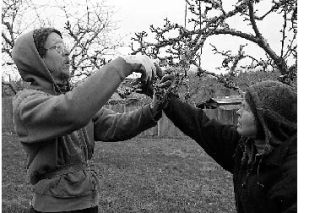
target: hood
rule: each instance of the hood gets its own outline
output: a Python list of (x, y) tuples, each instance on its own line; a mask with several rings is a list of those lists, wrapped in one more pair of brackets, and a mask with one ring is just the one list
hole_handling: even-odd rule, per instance
[(14, 61), (18, 69), (20, 75), (23, 80), (27, 82), (30, 82), (32, 86), (40, 87), (43, 89), (54, 92), (55, 91), (56, 83), (53, 78), (45, 64), (37, 51), (33, 37), (33, 31), (27, 33), (22, 35), (17, 39), (13, 48), (12, 55)]
[(265, 152), (269, 152), (275, 147), (281, 145), (285, 141), (289, 139), (297, 133), (297, 95), (295, 90), (291, 87), (287, 85), (280, 82), (274, 81), (265, 81), (254, 84), (247, 89), (245, 98), (254, 114), (258, 124), (258, 139), (260, 135), (265, 141)]

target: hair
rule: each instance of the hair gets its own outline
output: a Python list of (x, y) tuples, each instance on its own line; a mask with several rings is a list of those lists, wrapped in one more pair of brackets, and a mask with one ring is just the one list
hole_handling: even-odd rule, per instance
[(62, 33), (54, 28), (38, 28), (40, 29), (35, 29), (33, 32), (33, 37), (36, 48), (40, 56), (41, 57), (43, 58), (45, 56), (47, 49), (44, 48), (45, 43), (48, 37), (51, 33), (56, 33), (62, 38)]

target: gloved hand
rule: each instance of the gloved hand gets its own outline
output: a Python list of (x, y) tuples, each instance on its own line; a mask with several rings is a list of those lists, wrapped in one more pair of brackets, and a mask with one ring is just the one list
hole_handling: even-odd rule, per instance
[(167, 93), (166, 93), (172, 84), (175, 76), (168, 74), (162, 77), (159, 83), (160, 84), (155, 85), (158, 87), (154, 89), (153, 94), (153, 99), (150, 105), (150, 107), (155, 119), (159, 119), (161, 116), (162, 108), (166, 105), (167, 99)]
[(156, 68), (153, 62), (148, 56), (144, 55), (127, 55), (129, 56), (124, 56), (123, 59), (129, 64), (130, 64), (132, 68), (132, 72), (141, 73), (141, 77), (140, 78), (143, 84), (147, 84), (149, 82), (153, 82), (151, 81), (155, 78), (156, 72)]
[[(140, 83), (140, 85), (137, 81), (136, 84), (138, 84), (138, 85), (135, 92), (147, 95), (148, 96), (151, 98), (153, 97), (154, 90), (153, 86), (154, 82), (152, 81), (147, 81), (149, 82)], [(154, 63), (154, 64), (156, 68), (156, 76), (162, 80), (162, 79), (163, 75), (162, 71), (159, 65), (156, 64), (158, 63)], [(163, 80), (166, 81), (168, 77), (164, 78)], [(160, 83), (161, 85), (161, 80)], [(153, 80), (155, 80), (154, 78)]]

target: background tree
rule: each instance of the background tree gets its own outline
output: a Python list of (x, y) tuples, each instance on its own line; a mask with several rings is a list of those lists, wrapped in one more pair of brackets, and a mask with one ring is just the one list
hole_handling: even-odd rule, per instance
[[(23, 32), (27, 30), (30, 25), (43, 26), (44, 23), (39, 19), (37, 19), (38, 15), (34, 10), (32, 6), (30, 1), (14, 0), (4, 0), (2, 6), (2, 43), (2, 92), (6, 96), (6, 90), (8, 94), (15, 93), (20, 88), (20, 84), (13, 82), (18, 82), (17, 79), (18, 74), (12, 58), (12, 49), (15, 43), (16, 38)], [(34, 12), (35, 16), (30, 16), (27, 20), (26, 17), (31, 11)], [(7, 78), (7, 81), (4, 79)]]
[(44, 23), (41, 20), (37, 19), (37, 14), (26, 19), (26, 16), (28, 16), (28, 12), (35, 12), (30, 3), (30, 1), (14, 0), (4, 0), (2, 6), (2, 54), (3, 59), (2, 63), (2, 67), (7, 75), (12, 76), (13, 73), (10, 73), (11, 68), (13, 68), (12, 72), (14, 72), (15, 67), (12, 58), (12, 49), (14, 45), (16, 38), (23, 32), (27, 30), (30, 25), (43, 26)]
[[(70, 48), (71, 52), (71, 75), (79, 77), (87, 76), (91, 75), (93, 71), (98, 69), (114, 56), (116, 49), (122, 45), (120, 39), (116, 40), (114, 35), (112, 35), (116, 28), (116, 24), (112, 19), (113, 11), (112, 7), (108, 6), (105, 1), (86, 1), (86, 3), (81, 5), (78, 1), (70, 2), (66, 5), (57, 6), (63, 13), (65, 21), (64, 29), (67, 35), (69, 35), (70, 40), (69, 43), (73, 44)], [(77, 8), (76, 13), (73, 12), (72, 8)]]
[(42, 4), (32, 0), (4, 0), (3, 4), (2, 23), (3, 28), (2, 33), (2, 51), (4, 55), (3, 60), (2, 68), (6, 70), (3, 77), (10, 76), (18, 76), (16, 68), (12, 60), (11, 52), (17, 37), (23, 33), (33, 29), (46, 26), (54, 27), (62, 31), (64, 38), (69, 45), (70, 51), (71, 76), (74, 77), (72, 82), (77, 82), (83, 77), (90, 75), (95, 70), (108, 61), (115, 53), (115, 49), (121, 45), (121, 38), (115, 39), (117, 37), (113, 33), (116, 29), (116, 23), (112, 18), (113, 12), (113, 8), (103, 0), (95, 1), (89, 1), (85, 0), (81, 1), (69, 1), (59, 0), (46, 2)]
[[(280, 72), (279, 79), (284, 82), (290, 84), (295, 81), (296, 77), (297, 51), (296, 37), (297, 33), (297, 0), (274, 0), (270, 1), (250, 0), (238, 0), (231, 10), (227, 11), (224, 7), (222, 0), (186, 0), (188, 10), (191, 14), (188, 20), (188, 27), (173, 23), (166, 18), (163, 27), (155, 27), (151, 24), (150, 29), (153, 39), (145, 32), (136, 33), (131, 47), (134, 54), (140, 52), (159, 59), (163, 65), (178, 66), (185, 67), (186, 72), (191, 64), (197, 67), (199, 74), (206, 73), (214, 76), (226, 86), (230, 88), (239, 89), (229, 78), (235, 76), (239, 72), (240, 68), (253, 69), (258, 66), (262, 66), (265, 70), (268, 66), (275, 70)], [(227, 75), (218, 75), (202, 68), (201, 61), (202, 48), (210, 36), (227, 35), (242, 38), (244, 42), (239, 44), (239, 49), (235, 51), (227, 50), (218, 50), (214, 44), (209, 44), (212, 48), (213, 54), (219, 54), (225, 58), (219, 69), (223, 69), (227, 71)], [(280, 52), (276, 52), (270, 45), (265, 37), (261, 32), (259, 28), (259, 22), (263, 22), (270, 16), (276, 14), (281, 17), (283, 21), (282, 28), (278, 30), (282, 38), (279, 42), (281, 43)], [(255, 44), (261, 48), (265, 53), (265, 59), (258, 58), (254, 55), (246, 54), (245, 49), (249, 42)], [(231, 25), (233, 19), (242, 19), (244, 25), (251, 27), (249, 32)], [(252, 61), (249, 64), (241, 65), (240, 61), (248, 60)]]

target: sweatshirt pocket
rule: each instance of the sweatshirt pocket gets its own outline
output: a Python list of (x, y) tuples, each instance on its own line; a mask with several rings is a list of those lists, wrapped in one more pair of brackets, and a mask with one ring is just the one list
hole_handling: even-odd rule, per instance
[(69, 198), (87, 196), (97, 191), (98, 181), (96, 178), (91, 177), (95, 175), (90, 174), (90, 172), (86, 171), (79, 171), (75, 172), (72, 172), (59, 176), (49, 179), (41, 180), (35, 188), (35, 193), (41, 194), (48, 195), (58, 198)]

